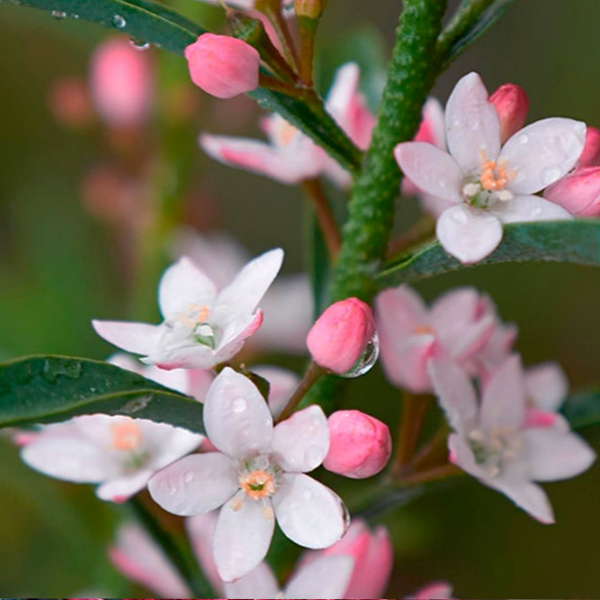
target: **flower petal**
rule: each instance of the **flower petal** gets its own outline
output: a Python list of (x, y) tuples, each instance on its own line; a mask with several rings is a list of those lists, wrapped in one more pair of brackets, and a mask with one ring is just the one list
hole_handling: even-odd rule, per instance
[(327, 419), (322, 409), (315, 405), (295, 413), (288, 419), (277, 425), (274, 430), (272, 444), (272, 449), (278, 456), (278, 462), (285, 471), (292, 472), (310, 472), (319, 466), (324, 460), (329, 449), (329, 432)]
[(495, 428), (513, 430), (520, 429), (525, 420), (526, 410), (526, 399), (524, 375), (519, 355), (513, 355), (496, 371), (483, 391), (480, 421), (482, 427), (486, 430), (491, 430)]
[(596, 456), (591, 447), (579, 436), (563, 429), (559, 427), (536, 428), (526, 430), (524, 434), (527, 446), (529, 461), (529, 476), (536, 481), (557, 481), (572, 478), (584, 472), (594, 463)]
[(483, 152), (487, 159), (495, 160), (500, 152), (500, 124), (496, 110), (489, 100), (488, 93), (480, 77), (477, 73), (472, 72), (461, 79), (455, 87), (446, 104), (446, 129), (448, 146), (450, 153), (462, 170), (466, 174), (479, 167)]
[(219, 292), (215, 309), (215, 319), (219, 322), (225, 322), (251, 314), (255, 311), (259, 303), (280, 270), (284, 256), (284, 251), (278, 248), (263, 254), (251, 261), (243, 268), (229, 285)]
[(153, 476), (148, 485), (149, 492), (152, 497), (161, 507), (170, 512), (182, 516), (188, 516), (209, 512), (221, 506), (233, 496), (238, 488), (237, 475), (237, 464), (222, 454), (215, 452), (203, 454), (196, 454), (185, 457), (165, 468)]
[(166, 320), (191, 309), (189, 308), (196, 306), (211, 306), (216, 296), (216, 288), (214, 284), (194, 263), (190, 258), (184, 256), (164, 272), (159, 284), (159, 304), (161, 312)]
[(527, 395), (533, 402), (535, 408), (546, 411), (556, 412), (563, 403), (568, 393), (569, 387), (568, 381), (564, 372), (558, 363), (552, 362), (546, 362), (527, 369), (525, 373), (525, 383)]
[(496, 204), (490, 211), (495, 215), (504, 223), (524, 222), (554, 220), (568, 220), (573, 218), (571, 214), (559, 205), (537, 196), (518, 196), (510, 201)]
[(253, 336), (260, 328), (263, 322), (263, 311), (259, 308), (254, 314), (236, 318), (234, 321), (229, 321), (222, 332), (222, 338), (215, 354), (215, 364), (223, 363), (229, 360), (239, 352), (247, 339)]
[(242, 458), (269, 449), (273, 433), (273, 421), (266, 402), (256, 387), (249, 379), (227, 367), (218, 375), (207, 394), (204, 407), (204, 421), (209, 440), (226, 455), (237, 458)]
[[(202, 134), (199, 139), (201, 148), (210, 156), (216, 160), (226, 165), (244, 169), (273, 179), (281, 183), (291, 185), (316, 176), (318, 172), (315, 162), (312, 158), (312, 153), (301, 153), (297, 161), (291, 160), (285, 152), (264, 142), (250, 139), (206, 134)], [(306, 156), (307, 160), (302, 160)]]
[(220, 362), (212, 349), (205, 345), (199, 343), (189, 346), (184, 346), (157, 352), (149, 355), (140, 360), (147, 365), (155, 365), (164, 370), (185, 369), (209, 369), (214, 367)]
[(249, 499), (243, 492), (240, 492), (223, 507), (220, 512), (214, 536), (214, 555), (219, 575), (225, 582), (229, 582), (249, 574), (265, 557), (270, 545), (274, 530), (274, 520), (269, 502), (262, 502)]
[(422, 142), (406, 142), (397, 145), (394, 151), (395, 158), (405, 176), (422, 191), (433, 196), (456, 203), (462, 200), (461, 194), (463, 175), (457, 163), (447, 152), (430, 144)]
[(31, 443), (23, 447), (21, 454), (22, 459), (32, 468), (51, 477), (79, 483), (98, 483), (121, 474), (121, 467), (114, 455), (104, 452), (102, 448), (84, 439), (67, 435), (52, 435), (50, 426)]
[(568, 173), (576, 164), (584, 149), (587, 127), (585, 123), (570, 119), (560, 118), (548, 118), (536, 122), (519, 131), (507, 141), (500, 154), (500, 160), (506, 160), (509, 169), (517, 173), (507, 186), (514, 194), (533, 194), (547, 187)]
[(187, 598), (191, 594), (182, 578), (163, 552), (143, 529), (135, 525), (127, 524), (119, 528), (116, 543), (109, 551), (109, 557), (117, 569), (129, 579), (144, 586), (161, 597), (180, 598)]
[(473, 385), (465, 372), (452, 361), (437, 359), (432, 359), (429, 363), (429, 371), (435, 392), (452, 428), (459, 433), (468, 432), (476, 422), (478, 411), (477, 399)]
[(96, 493), (97, 497), (103, 500), (118, 503), (123, 503), (145, 488), (153, 474), (153, 470), (149, 469), (143, 469), (105, 482), (96, 489)]
[(301, 380), (295, 372), (279, 367), (267, 365), (258, 365), (251, 368), (254, 373), (267, 380), (270, 386), (269, 391), (268, 403), (271, 413), (275, 419), (277, 419)]
[(92, 324), (97, 334), (110, 343), (122, 349), (134, 354), (149, 355), (155, 353), (160, 348), (159, 344), (162, 332), (161, 326), (152, 325), (143, 323), (132, 322), (112, 321), (93, 320)]
[(249, 573), (233, 582), (224, 584), (224, 591), (228, 599), (265, 598), (276, 598), (281, 597), (281, 591), (272, 570), (266, 562), (261, 562), (258, 566)]
[(354, 562), (350, 556), (324, 556), (313, 561), (299, 570), (290, 580), (285, 589), (285, 598), (293, 599), (302, 598), (319, 599), (342, 598), (349, 584), (353, 570)]
[(209, 581), (213, 589), (220, 594), (223, 592), (223, 582), (218, 574), (213, 554), (213, 543), (214, 533), (218, 518), (218, 511), (214, 511), (209, 513), (198, 514), (185, 520), (185, 526), (188, 537), (195, 556), (202, 570)]
[(339, 497), (328, 488), (305, 474), (284, 474), (281, 485), (273, 499), (273, 503), (278, 523), (284, 534), (297, 544), (307, 548), (318, 549), (329, 547), (342, 537), (347, 527), (345, 508)]
[(447, 252), (465, 264), (472, 264), (482, 260), (494, 251), (502, 239), (503, 231), (501, 223), (494, 215), (481, 211), (471, 209), (461, 204), (450, 208), (442, 213), (437, 222), (436, 232), (440, 243)]

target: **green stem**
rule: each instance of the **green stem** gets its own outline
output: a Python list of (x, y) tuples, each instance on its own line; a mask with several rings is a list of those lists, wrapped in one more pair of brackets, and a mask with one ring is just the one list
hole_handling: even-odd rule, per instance
[(404, 9), (396, 33), (396, 41), (388, 71), (388, 80), (383, 96), (379, 117), (361, 174), (356, 179), (349, 205), (349, 216), (343, 231), (343, 242), (333, 282), (332, 299), (337, 300), (356, 295), (369, 302), (376, 291), (373, 276), (386, 251), (394, 214), (394, 203), (398, 193), (401, 176), (393, 155), (394, 148), (398, 143), (412, 139), (417, 130), (421, 116), (421, 108), (435, 81), (440, 66), (435, 61), (437, 41), (447, 0), (405, 0)]
[(139, 522), (159, 546), (186, 583), (194, 598), (210, 598), (215, 595), (208, 581), (198, 567), (196, 563), (189, 553), (185, 553), (176, 539), (160, 523), (139, 498), (133, 497), (128, 504)]
[(310, 200), (325, 241), (331, 261), (335, 260), (339, 251), (341, 241), (338, 226), (330, 202), (326, 195), (320, 180), (316, 177), (315, 179), (305, 180), (302, 185), (307, 195)]
[(407, 392), (403, 396), (402, 413), (401, 420), (396, 447), (396, 451), (394, 461), (394, 469), (397, 474), (401, 474), (411, 462), (419, 439), (425, 414), (429, 405), (429, 397), (416, 396)]
[(276, 422), (280, 422), (290, 417), (295, 410), (300, 404), (309, 391), (314, 385), (327, 371), (312, 361), (303, 378), (279, 416)]

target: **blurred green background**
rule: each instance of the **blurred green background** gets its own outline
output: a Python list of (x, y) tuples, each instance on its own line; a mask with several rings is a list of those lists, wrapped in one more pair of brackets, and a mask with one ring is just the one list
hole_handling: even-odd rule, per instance
[[(81, 200), (81, 180), (88, 168), (107, 160), (102, 131), (74, 132), (57, 125), (48, 108), (48, 93), (55, 80), (74, 75), (85, 77), (90, 52), (108, 33), (85, 23), (52, 20), (47, 14), (3, 4), (0, 11), (0, 355), (5, 358), (34, 353), (59, 353), (103, 358), (112, 350), (95, 336), (89, 324), (91, 317), (131, 317), (131, 277), (114, 229), (91, 214)], [(600, 467), (598, 463), (581, 478), (547, 486), (559, 520), (555, 526), (541, 526), (500, 496), (470, 480), (436, 493), (386, 515), (385, 522), (393, 528), (397, 550), (394, 578), (387, 596), (400, 598), (432, 579), (450, 580), (460, 598), (600, 598), (598, 539), (600, 535)], [(4, 596), (63, 596), (90, 593), (118, 596), (144, 595), (142, 590), (128, 586), (110, 566), (104, 553), (120, 511), (95, 500), (91, 488), (54, 482), (23, 467), (9, 441), (0, 443), (0, 587)], [(548, 116), (569, 116), (600, 126), (600, 48), (598, 38), (600, 3), (596, 0), (517, 0), (499, 24), (440, 77), (435, 92), (443, 101), (458, 78), (473, 68), (481, 73), (490, 90), (507, 81), (524, 85), (531, 99), (531, 120)], [(417, 287), (430, 299), (455, 285), (470, 284), (493, 295), (503, 318), (520, 326), (519, 348), (527, 365), (551, 358), (562, 362), (574, 387), (600, 381), (600, 270), (552, 265), (517, 265), (477, 268), (423, 283)], [(193, 145), (194, 130), (184, 151), (193, 161), (191, 178), (196, 192), (188, 207), (191, 221), (205, 228), (217, 224), (233, 232), (253, 254), (279, 244), (287, 250), (286, 268), (290, 273), (303, 267), (302, 219), (304, 211), (301, 193), (259, 177), (216, 165)], [(398, 0), (329, 0), (321, 37), (323, 49), (322, 74), (326, 81), (337, 56), (342, 56), (345, 32), (372, 27), (372, 41), (360, 52), (377, 52), (377, 31), (386, 57), (401, 4)], [(256, 111), (249, 100), (216, 103), (193, 91), (199, 103), (196, 129), (235, 133), (255, 132)], [(399, 396), (377, 369), (350, 387), (347, 404), (358, 407), (368, 397), (369, 410), (395, 424), (400, 410)], [(190, 11), (213, 23), (219, 12), (189, 1)], [(353, 497), (369, 484), (335, 482)], [(600, 429), (589, 428), (583, 433), (600, 448)], [(143, 302), (152, 307), (154, 279)], [(302, 360), (290, 363), (301, 370)]]

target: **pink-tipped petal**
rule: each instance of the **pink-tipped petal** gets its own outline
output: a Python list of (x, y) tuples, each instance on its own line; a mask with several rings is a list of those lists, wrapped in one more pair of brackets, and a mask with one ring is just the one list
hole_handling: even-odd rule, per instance
[(573, 216), (580, 217), (600, 217), (600, 166), (595, 166), (579, 168), (559, 180), (547, 188), (544, 192), (545, 199), (561, 207)]
[(472, 72), (461, 79), (455, 87), (446, 105), (446, 124), (447, 142), (451, 155), (461, 167), (462, 172), (466, 174), (477, 168), (480, 164), (482, 153), (490, 160), (495, 160), (500, 152), (500, 123), (496, 110), (489, 100), (487, 91), (480, 77), (477, 73)]
[(464, 264), (472, 264), (481, 261), (494, 251), (501, 241), (503, 233), (502, 225), (499, 219), (495, 216), (486, 212), (476, 210), (461, 204), (446, 210), (437, 221), (436, 232), (440, 243), (448, 254), (452, 255)]
[(352, 575), (354, 561), (350, 556), (337, 556), (324, 556), (317, 559), (305, 566), (292, 576), (285, 589), (285, 598), (293, 599), (302, 598), (309, 598), (314, 600), (336, 598), (343, 598)]
[(600, 165), (600, 130), (594, 127), (588, 126), (587, 128), (584, 149), (577, 164), (578, 167), (595, 166)]
[(200, 36), (196, 42), (185, 49), (185, 55), (192, 80), (195, 84), (206, 92), (218, 98), (228, 99), (258, 88), (259, 80), (260, 56), (257, 50), (242, 40), (227, 36), (221, 36), (207, 33)]
[(153, 473), (152, 469), (145, 469), (136, 471), (129, 475), (125, 475), (105, 482), (96, 489), (96, 496), (102, 500), (120, 504), (125, 502), (145, 488)]
[(415, 141), (428, 143), (445, 150), (446, 146), (446, 142), (445, 119), (444, 110), (440, 102), (435, 98), (431, 97), (425, 102), (422, 113), (422, 120), (414, 140)]
[(528, 368), (525, 374), (525, 385), (528, 398), (533, 401), (534, 407), (546, 411), (551, 411), (556, 412), (564, 402), (569, 390), (569, 383), (563, 370), (557, 363), (551, 362), (547, 362)]
[(461, 193), (463, 177), (461, 170), (453, 157), (443, 150), (427, 143), (419, 142), (406, 142), (396, 146), (394, 153), (397, 162), (406, 177), (414, 183), (418, 189), (426, 193), (451, 202), (457, 203), (462, 200)]
[(529, 125), (510, 138), (501, 151), (500, 161), (506, 160), (509, 168), (517, 173), (508, 183), (508, 189), (515, 194), (523, 195), (536, 193), (547, 187), (565, 175), (575, 166), (581, 155), (585, 144), (586, 126), (583, 122), (562, 118), (548, 118)]
[(490, 100), (497, 112), (500, 122), (501, 143), (505, 142), (525, 125), (526, 120), (529, 109), (529, 99), (524, 89), (516, 84), (506, 83), (499, 88), (491, 95)]

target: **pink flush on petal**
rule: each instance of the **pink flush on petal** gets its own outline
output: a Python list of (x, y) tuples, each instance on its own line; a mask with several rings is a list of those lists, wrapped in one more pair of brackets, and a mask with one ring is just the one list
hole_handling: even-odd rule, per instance
[(218, 98), (228, 99), (253, 90), (258, 87), (259, 81), (260, 55), (256, 49), (241, 40), (228, 36), (221, 36), (207, 33), (200, 36), (197, 41), (186, 48), (185, 53), (191, 77), (194, 83), (206, 92)]
[(594, 127), (588, 126), (586, 133), (585, 144), (584, 149), (579, 159), (578, 167), (593, 166), (600, 165), (600, 130)]
[(148, 115), (152, 102), (152, 78), (148, 55), (137, 50), (126, 38), (116, 37), (103, 42), (96, 50), (91, 62), (90, 83), (93, 101), (99, 113), (111, 126), (132, 126), (140, 124)]
[(544, 193), (544, 198), (562, 207), (574, 216), (581, 217), (595, 217), (600, 216), (600, 166), (581, 167), (562, 178), (547, 188)]
[(490, 97), (490, 101), (494, 106), (498, 114), (500, 122), (500, 131), (502, 143), (507, 140), (518, 131), (524, 127), (529, 109), (529, 102), (527, 94), (523, 88), (515, 84), (507, 83), (498, 88)]

